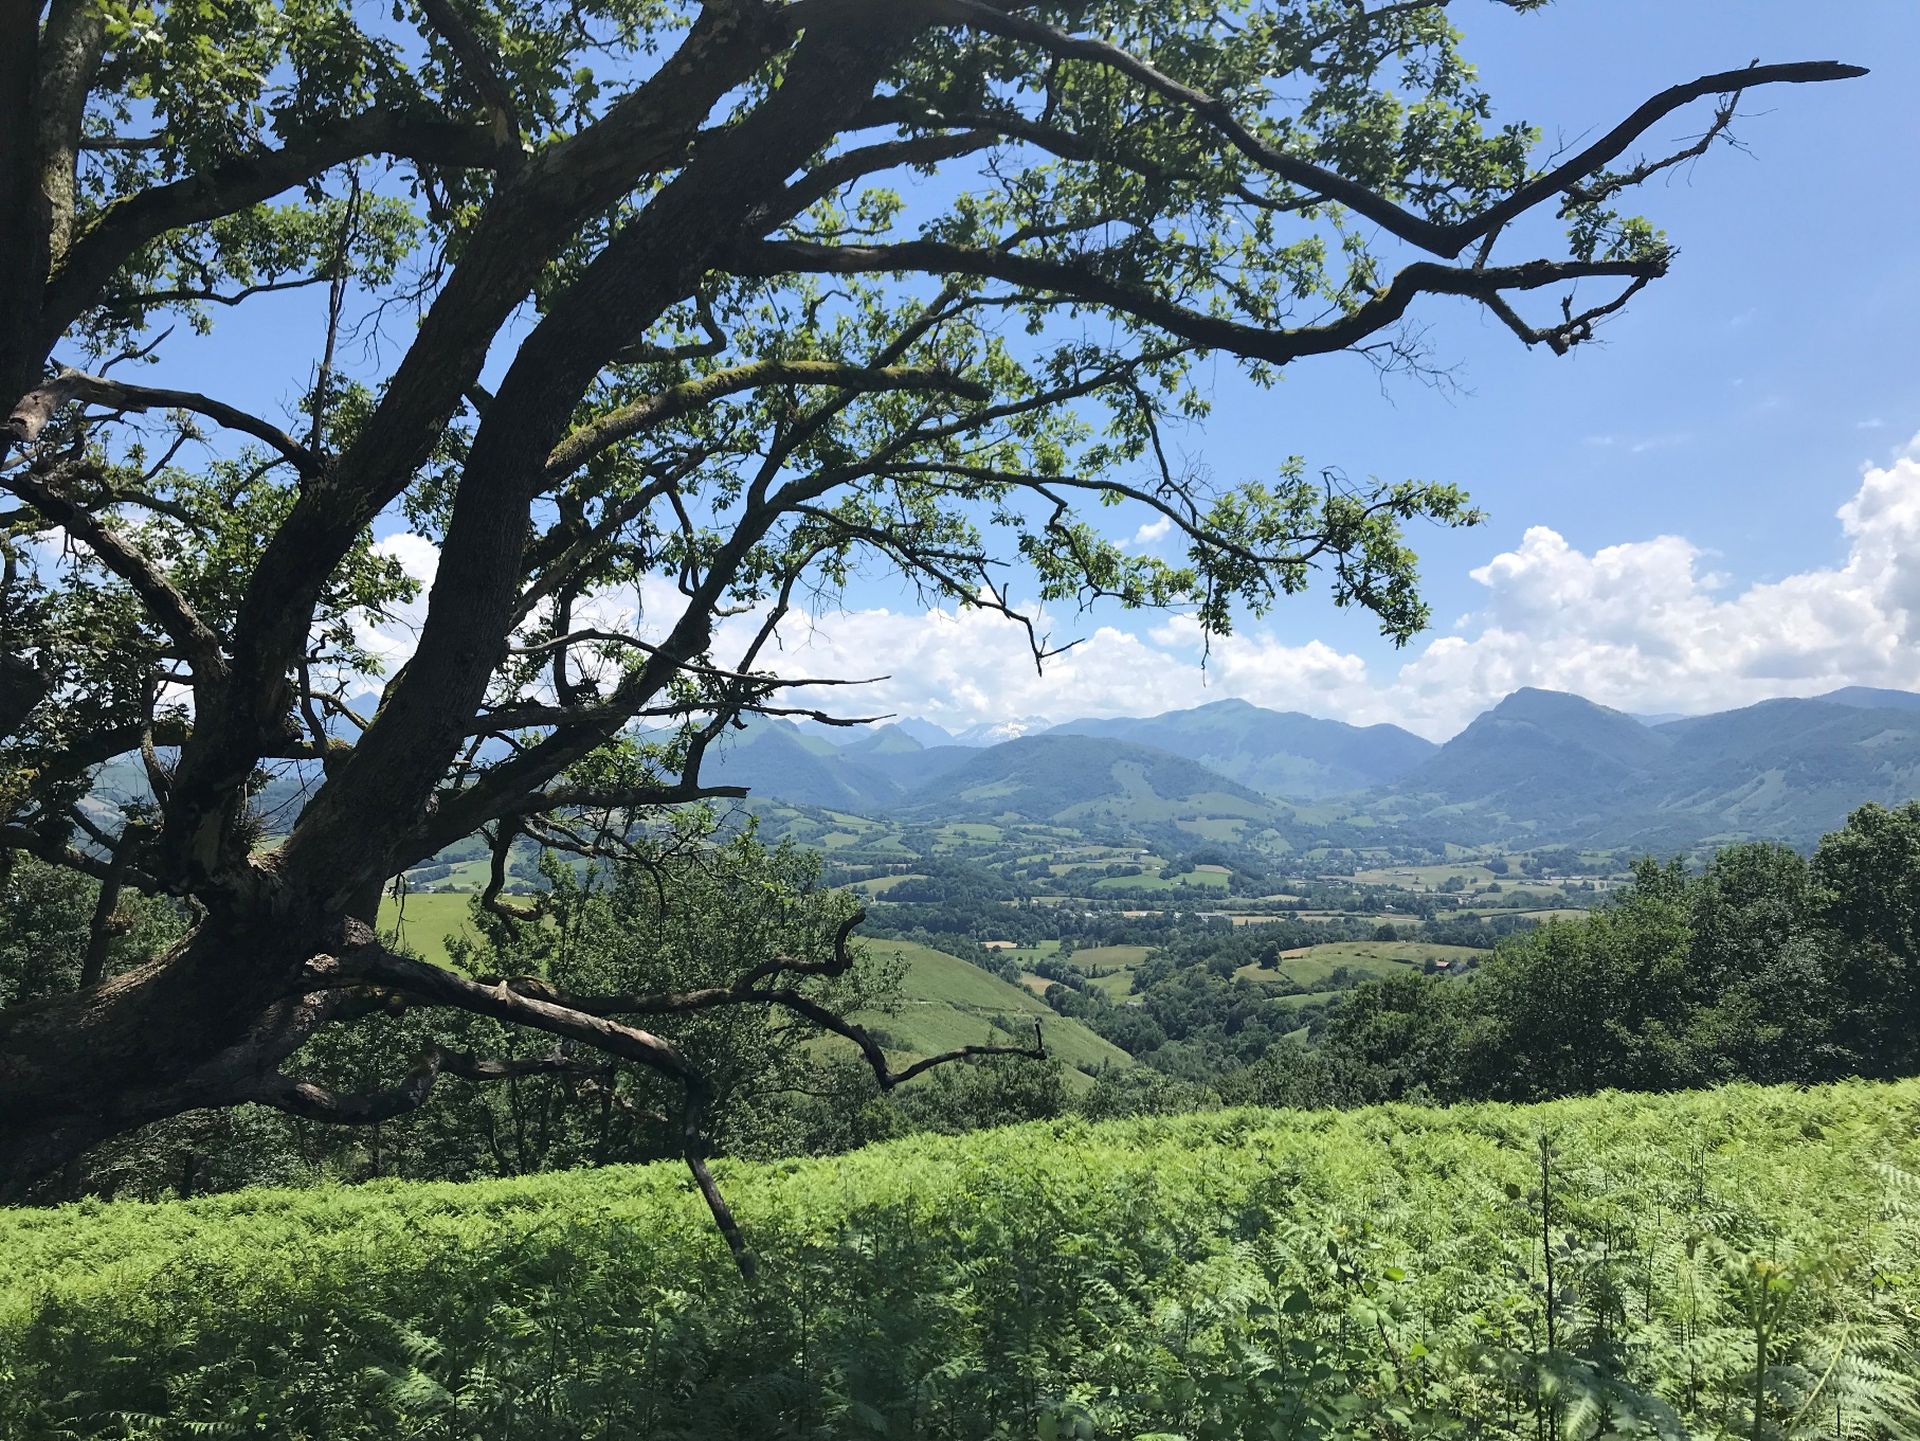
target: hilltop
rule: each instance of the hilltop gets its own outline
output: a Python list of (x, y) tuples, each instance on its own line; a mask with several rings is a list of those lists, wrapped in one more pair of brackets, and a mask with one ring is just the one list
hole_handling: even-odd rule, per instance
[(1897, 805), (1920, 793), (1920, 696), (1856, 689), (1814, 699), (1776, 699), (1725, 712), (1649, 724), (1570, 694), (1528, 689), (1509, 696), (1393, 784), (1365, 798), (1371, 813), (1465, 841), (1530, 841), (1661, 852), (1748, 836), (1773, 839), (1808, 846), (1866, 801)]

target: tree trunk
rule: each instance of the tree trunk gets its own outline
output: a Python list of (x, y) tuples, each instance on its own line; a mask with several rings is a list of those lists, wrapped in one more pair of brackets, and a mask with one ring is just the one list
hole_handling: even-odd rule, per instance
[(294, 995), (307, 958), (352, 944), (345, 925), (251, 919), (207, 922), (166, 955), (93, 988), (12, 1009), (0, 1017), (0, 1201), (20, 1201), (100, 1141), (190, 1109), (238, 1104), (325, 1020), (317, 998)]

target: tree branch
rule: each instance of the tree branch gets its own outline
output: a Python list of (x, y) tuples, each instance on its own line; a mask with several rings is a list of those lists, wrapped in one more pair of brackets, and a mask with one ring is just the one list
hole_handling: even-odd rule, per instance
[(976, 401), (988, 399), (987, 387), (934, 366), (874, 367), (820, 360), (765, 360), (732, 367), (683, 383), (606, 414), (569, 435), (550, 453), (544, 473), (549, 484), (579, 468), (594, 456), (656, 424), (683, 415), (726, 396), (775, 385), (832, 386), (858, 392), (933, 390)]
[(1060, 58), (1086, 60), (1120, 72), (1153, 93), (1208, 123), (1228, 144), (1264, 170), (1355, 211), (1397, 237), (1442, 258), (1452, 259), (1479, 238), (1615, 159), (1659, 120), (1694, 100), (1770, 83), (1815, 83), (1865, 76), (1865, 68), (1836, 62), (1785, 63), (1709, 74), (1659, 92), (1592, 144), (1474, 216), (1448, 226), (1414, 214), (1376, 192), (1329, 169), (1273, 147), (1242, 123), (1222, 100), (1188, 86), (1113, 43), (1070, 34), (978, 0), (926, 0), (936, 12), (956, 23), (1031, 45)]
[(142, 551), (100, 520), (61, 487), (52, 476), (27, 470), (4, 476), (4, 485), (88, 547), (106, 568), (125, 580), (193, 667), (197, 681), (212, 681), (223, 677), (228, 669), (219, 638), (201, 619), (189, 601)]
[(223, 426), (254, 436), (278, 452), (306, 477), (319, 473), (321, 459), (278, 427), (233, 406), (195, 392), (139, 386), (85, 373), (70, 367), (61, 367), (52, 379), (20, 399), (9, 416), (9, 428), (17, 442), (32, 444), (61, 405), (70, 401), (107, 406), (113, 409), (142, 412), (157, 408), (189, 411), (206, 416)]
[(534, 976), (476, 982), (573, 1011), (596, 1016), (681, 1015), (732, 1006), (760, 1004), (783, 1007), (856, 1045), (883, 1089), (892, 1089), (941, 1064), (980, 1056), (1007, 1055), (1047, 1060), (1037, 1021), (1034, 1046), (969, 1045), (922, 1059), (897, 1072), (892, 1070), (883, 1048), (864, 1027), (789, 986), (763, 987), (761, 983), (781, 976), (833, 978), (845, 975), (856, 961), (849, 944), (854, 929), (866, 919), (863, 910), (845, 919), (836, 930), (829, 959), (809, 963), (783, 955), (758, 964), (727, 985), (675, 992), (598, 995), (571, 995)]
[(416, 0), (425, 16), (451, 49), (465, 78), (471, 83), (491, 116), (494, 140), (503, 156), (518, 153), (522, 144), (521, 131), (511, 91), (500, 76), (486, 47), (449, 0)]
[(1484, 300), (1504, 290), (1531, 289), (1582, 278), (1651, 279), (1666, 273), (1665, 259), (1605, 261), (1541, 260), (1501, 267), (1467, 268), (1417, 261), (1401, 269), (1388, 284), (1341, 317), (1320, 325), (1274, 330), (1189, 309), (1154, 293), (1110, 279), (1091, 265), (925, 240), (879, 245), (829, 245), (797, 241), (760, 241), (738, 248), (731, 260), (736, 273), (768, 277), (797, 272), (842, 274), (906, 272), (974, 276), (1053, 293), (1132, 316), (1193, 344), (1275, 364), (1349, 348), (1400, 319), (1419, 295), (1452, 295)]
[(545, 1057), (521, 1059), (487, 1059), (433, 1045), (410, 1074), (394, 1086), (370, 1092), (343, 1093), (311, 1080), (293, 1079), (276, 1072), (268, 1074), (238, 1099), (264, 1104), (305, 1119), (337, 1124), (374, 1125), (425, 1106), (442, 1073), (481, 1083), (545, 1074), (592, 1074), (606, 1068), (584, 1062), (559, 1049)]
[(381, 110), (351, 117), (319, 133), (276, 149), (238, 157), (114, 202), (79, 235), (47, 286), (46, 302), (49, 343), (93, 303), (116, 271), (146, 244), (169, 232), (237, 213), (352, 160), (382, 154), (419, 163), (460, 168), (494, 168), (504, 160), (503, 151), (493, 133), (466, 125), (419, 119)]

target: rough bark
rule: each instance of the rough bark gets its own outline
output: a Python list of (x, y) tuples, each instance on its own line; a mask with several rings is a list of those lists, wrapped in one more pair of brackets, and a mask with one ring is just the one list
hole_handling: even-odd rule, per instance
[[(320, 922), (282, 917), (244, 921), (212, 918), (170, 953), (89, 989), (0, 1012), (0, 1199), (19, 1199), (40, 1179), (107, 1138), (194, 1108), (236, 1105), (331, 1016), (340, 994), (302, 992), (299, 978), (327, 938)], [(371, 940), (364, 930), (335, 925), (331, 949), (348, 953)]]

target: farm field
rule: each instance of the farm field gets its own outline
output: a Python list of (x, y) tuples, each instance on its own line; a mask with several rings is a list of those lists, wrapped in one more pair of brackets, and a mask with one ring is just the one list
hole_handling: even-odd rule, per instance
[[(1795, 1414), (1859, 1419), (1846, 1436), (1912, 1437), (1919, 1428), (1920, 1082), (1594, 1097), (1535, 1106), (1379, 1107), (1346, 1112), (1231, 1111), (1107, 1123), (1043, 1122), (958, 1137), (918, 1136), (834, 1158), (718, 1166), (719, 1177), (775, 1291), (742, 1285), (678, 1163), (493, 1181), (252, 1192), (157, 1205), (122, 1202), (0, 1213), (8, 1270), (0, 1282), (0, 1429), (17, 1436), (125, 1437), (131, 1417), (167, 1418), (137, 1435), (266, 1434), (443, 1441), (480, 1434), (569, 1435), (727, 1435), (853, 1434), (828, 1418), (858, 1414), (871, 1435), (989, 1435), (1013, 1418), (1024, 1435), (1255, 1436), (1273, 1416), (1337, 1405), (1357, 1437), (1402, 1434), (1390, 1418), (1420, 1406), (1432, 1432), (1519, 1441), (1547, 1430), (1538, 1377), (1555, 1376), (1551, 1417), (1567, 1437), (1597, 1414), (1654, 1419), (1669, 1436), (1784, 1436)], [(1538, 1289), (1543, 1213), (1554, 1232), (1561, 1349), (1546, 1352)], [(1580, 1321), (1626, 1280), (1632, 1299), (1601, 1336)], [(1770, 1297), (1764, 1364), (1756, 1374), (1751, 1297)], [(1181, 1317), (1180, 1346), (1167, 1345), (1167, 1316)]]
[(1424, 966), (1427, 960), (1455, 963), (1487, 954), (1474, 948), (1421, 942), (1340, 942), (1307, 947), (1282, 953), (1277, 968), (1269, 969), (1254, 965), (1243, 966), (1235, 973), (1257, 983), (1281, 978), (1308, 988), (1328, 979), (1340, 967), (1371, 976), (1385, 976)]
[(916, 873), (905, 873), (877, 877), (848, 884), (845, 889), (857, 891), (869, 896), (883, 895), (888, 891), (907, 881), (925, 879), (923, 875)]
[(1095, 893), (1120, 890), (1176, 891), (1184, 889), (1205, 889), (1226, 892), (1229, 880), (1228, 874), (1212, 869), (1191, 872), (1172, 878), (1149, 873), (1131, 876), (1107, 876), (1093, 882), (1089, 890)]
[(401, 946), (427, 960), (444, 966), (451, 963), (446, 941), (451, 935), (462, 934), (477, 940), (470, 923), (471, 907), (475, 893), (453, 892), (412, 892), (398, 902), (390, 896), (383, 899), (379, 914), (379, 929), (382, 935), (396, 939)]
[(1465, 910), (1461, 913), (1483, 918), (1502, 916), (1522, 916), (1538, 921), (1584, 917), (1591, 913), (1588, 908), (1562, 907), (1550, 907), (1537, 909), (1490, 908), (1481, 907)]
[(1466, 864), (1445, 864), (1425, 866), (1374, 868), (1356, 872), (1352, 878), (1356, 884), (1393, 886), (1408, 890), (1420, 888), (1437, 890), (1449, 880), (1458, 879), (1470, 890), (1481, 890), (1499, 878), (1485, 866)]
[(1110, 973), (1092, 977), (1092, 983), (1111, 998), (1117, 1001), (1133, 993), (1132, 973), (1146, 958), (1151, 948), (1145, 945), (1115, 945), (1100, 947), (1091, 947), (1075, 950), (1070, 963), (1085, 975), (1098, 970)]
[[(1070, 1067), (1084, 1072), (1133, 1064), (1130, 1056), (1077, 1021), (1057, 1015), (1026, 987), (1009, 984), (961, 958), (910, 942), (889, 940), (870, 942), (871, 955), (884, 960), (896, 956), (905, 962), (904, 1002), (900, 1011), (857, 1018), (887, 1037), (889, 1050), (914, 1059), (972, 1044), (1031, 1042), (1033, 1024), (1040, 1021), (1047, 1051)], [(994, 1028), (996, 1017), (1011, 1023), (1012, 1031)]]

